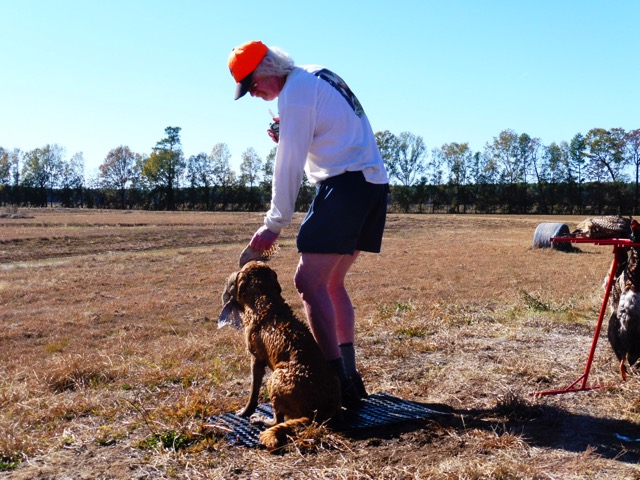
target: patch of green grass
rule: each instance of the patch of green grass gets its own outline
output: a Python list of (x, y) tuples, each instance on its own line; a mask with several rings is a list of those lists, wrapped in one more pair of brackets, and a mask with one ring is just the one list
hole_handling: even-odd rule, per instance
[(554, 312), (556, 313), (569, 311), (574, 305), (566, 305), (558, 306), (544, 301), (521, 288), (519, 291), (520, 295), (527, 307), (535, 311), (542, 312)]
[(527, 306), (531, 309), (535, 311), (547, 312), (552, 310), (552, 308), (549, 304), (544, 302), (537, 298), (536, 298), (525, 290), (521, 288), (519, 291), (520, 295)]
[(16, 460), (8, 459), (0, 459), (0, 472), (7, 471), (14, 469), (20, 464), (20, 461)]
[(184, 433), (180, 433), (173, 430), (170, 430), (163, 433), (153, 434), (138, 442), (137, 447), (143, 449), (153, 449), (158, 448), (161, 446), (166, 449), (170, 449), (175, 451), (184, 450), (196, 442), (196, 440), (190, 435)]
[(406, 327), (408, 328), (403, 328), (396, 330), (396, 334), (407, 337), (412, 338), (425, 338), (430, 333), (426, 329), (413, 327)]
[(383, 304), (378, 307), (380, 317), (385, 318), (389, 318), (395, 315), (400, 315), (404, 313), (410, 312), (414, 310), (414, 305), (409, 301), (407, 302), (396, 302), (393, 304)]
[(69, 340), (65, 338), (49, 343), (44, 346), (46, 353), (61, 353), (67, 348), (69, 344)]
[(109, 446), (115, 444), (119, 440), (121, 440), (127, 437), (126, 433), (120, 431), (110, 426), (102, 426), (98, 428), (97, 434), (95, 438), (95, 444), (102, 446)]
[(157, 435), (150, 435), (141, 440), (136, 443), (136, 447), (143, 450), (150, 450), (154, 449), (158, 447), (160, 443), (159, 439)]

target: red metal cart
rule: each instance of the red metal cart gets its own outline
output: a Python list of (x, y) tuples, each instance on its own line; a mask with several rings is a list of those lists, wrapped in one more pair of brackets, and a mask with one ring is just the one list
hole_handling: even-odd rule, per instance
[(604, 385), (588, 386), (588, 378), (593, 361), (597, 344), (600, 334), (604, 317), (606, 312), (612, 287), (615, 281), (615, 276), (618, 265), (618, 254), (620, 249), (632, 247), (640, 247), (640, 243), (635, 243), (628, 239), (604, 239), (561, 237), (552, 237), (551, 241), (556, 242), (587, 243), (597, 245), (608, 245), (613, 246), (613, 260), (610, 268), (604, 295), (592, 342), (584, 372), (580, 377), (564, 389), (549, 390), (533, 392), (532, 395), (537, 396), (562, 394), (566, 393), (593, 390), (603, 387)]

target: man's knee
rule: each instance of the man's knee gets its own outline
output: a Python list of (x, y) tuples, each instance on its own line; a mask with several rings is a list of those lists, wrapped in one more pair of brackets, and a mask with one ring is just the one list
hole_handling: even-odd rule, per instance
[(304, 297), (304, 293), (311, 291), (312, 288), (310, 282), (310, 277), (307, 273), (305, 269), (298, 268), (294, 276), (294, 285), (299, 294)]
[(331, 296), (337, 298), (342, 296), (347, 295), (346, 287), (343, 278), (339, 280), (331, 280), (327, 286), (329, 292)]

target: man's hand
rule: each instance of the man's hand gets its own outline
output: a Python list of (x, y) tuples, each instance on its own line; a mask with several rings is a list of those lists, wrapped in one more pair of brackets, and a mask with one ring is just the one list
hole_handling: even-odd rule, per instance
[(255, 233), (250, 241), (249, 246), (256, 250), (261, 251), (267, 250), (271, 248), (279, 237), (279, 233), (275, 233), (270, 230), (265, 226), (261, 226)]
[(275, 117), (274, 122), (270, 124), (270, 128), (266, 131), (272, 140), (276, 143), (278, 143), (279, 139), (279, 118)]

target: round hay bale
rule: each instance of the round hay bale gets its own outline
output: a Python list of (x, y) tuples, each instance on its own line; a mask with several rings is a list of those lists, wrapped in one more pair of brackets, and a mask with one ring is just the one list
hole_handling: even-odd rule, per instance
[(554, 223), (551, 222), (547, 223), (542, 223), (538, 225), (535, 231), (533, 241), (533, 248), (551, 248), (563, 251), (567, 251), (571, 250), (572, 246), (570, 242), (551, 242), (551, 238), (562, 236), (569, 235), (570, 231), (567, 225), (562, 223)]

